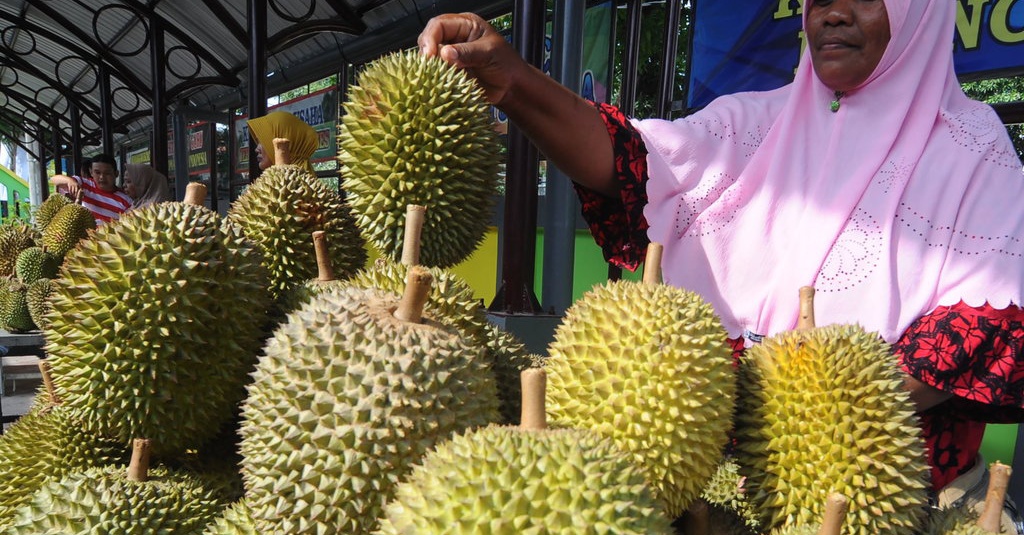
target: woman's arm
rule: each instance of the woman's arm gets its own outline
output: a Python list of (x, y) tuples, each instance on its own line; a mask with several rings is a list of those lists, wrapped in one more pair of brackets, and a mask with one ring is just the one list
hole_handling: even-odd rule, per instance
[(491, 103), (505, 112), (551, 162), (580, 185), (609, 196), (617, 195), (619, 185), (615, 178), (612, 145), (605, 126), (596, 109), (583, 99), (523, 60), (517, 51), (483, 19), (471, 13), (440, 15), (429, 21), (417, 40), (422, 54), (429, 56), (438, 55), (448, 63), (464, 69), (477, 79)]

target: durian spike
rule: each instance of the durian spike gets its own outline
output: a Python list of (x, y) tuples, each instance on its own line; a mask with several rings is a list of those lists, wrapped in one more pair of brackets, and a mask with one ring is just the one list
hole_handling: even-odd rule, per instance
[(402, 321), (420, 324), (424, 307), (428, 299), (433, 281), (433, 277), (427, 268), (420, 266), (412, 266), (409, 270), (406, 280), (406, 287), (398, 308), (394, 313), (395, 317)]
[(699, 497), (695, 499), (684, 513), (682, 520), (683, 528), (682, 532), (688, 535), (711, 535), (711, 528), (710, 513), (708, 503)]
[(319, 230), (312, 233), (312, 237), (314, 245), (317, 265), (318, 267), (318, 281), (326, 282), (335, 280), (335, 274), (330, 260), (326, 235), (324, 231)]
[(417, 205), (407, 205), (401, 263), (406, 266), (413, 266), (419, 264), (421, 245), (421, 238), (425, 217), (426, 207)]
[(546, 371), (540, 368), (526, 368), (521, 373), (521, 398), (522, 402), (520, 424), (520, 429), (529, 430), (542, 430), (547, 428), (545, 403), (546, 389)]
[(849, 507), (849, 501), (847, 497), (838, 493), (831, 493), (826, 500), (823, 523), (817, 535), (840, 535)]
[(286, 138), (273, 138), (274, 150), (274, 165), (288, 165), (292, 163), (290, 148), (290, 140)]
[(207, 192), (207, 187), (202, 182), (191, 182), (186, 186), (186, 190), (182, 203), (198, 206), (204, 206)]
[(661, 263), (663, 254), (663, 244), (653, 242), (648, 245), (647, 253), (645, 259), (643, 276), (642, 280), (644, 284), (660, 284), (662, 281)]
[(998, 461), (989, 466), (990, 477), (983, 511), (978, 520), (977, 524), (982, 530), (992, 533), (1001, 533), (1001, 528), (1005, 497), (1012, 469)]
[(50, 403), (53, 405), (59, 405), (61, 402), (57, 395), (50, 371), (50, 365), (46, 360), (41, 360), (38, 364), (44, 384), (50, 399)]
[(815, 323), (813, 301), (815, 291), (813, 287), (809, 286), (800, 287), (799, 294), (799, 315), (796, 327), (797, 330), (807, 330), (815, 328)]
[(127, 479), (131, 481), (142, 482), (147, 481), (150, 458), (151, 440), (138, 438), (133, 440), (133, 446), (131, 458), (127, 473)]

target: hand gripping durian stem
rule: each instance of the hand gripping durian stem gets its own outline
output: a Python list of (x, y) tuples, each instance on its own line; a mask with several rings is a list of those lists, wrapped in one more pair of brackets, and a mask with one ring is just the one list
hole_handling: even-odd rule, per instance
[(831, 493), (826, 500), (823, 523), (817, 535), (840, 535), (848, 511), (849, 501), (844, 495), (837, 493)]
[(982, 530), (992, 533), (1000, 533), (1006, 492), (1012, 470), (1009, 466), (996, 462), (989, 466), (990, 478), (983, 511), (978, 520), (977, 524)]
[(326, 282), (335, 280), (335, 276), (329, 255), (328, 246), (326, 239), (326, 232), (317, 230), (313, 232), (312, 235), (315, 251), (316, 260), (318, 268), (318, 281)]
[(49, 396), (51, 405), (60, 405), (60, 400), (57, 395), (50, 371), (50, 365), (46, 360), (41, 360), (38, 364), (44, 384)]
[(412, 266), (409, 270), (406, 281), (406, 287), (399, 306), (393, 315), (399, 320), (412, 323), (420, 323), (422, 319), (423, 309), (430, 294), (433, 278), (428, 269), (421, 266)]
[(547, 428), (545, 403), (546, 389), (546, 371), (539, 368), (527, 368), (521, 372), (521, 417), (520, 429), (529, 430), (542, 430)]
[(648, 245), (647, 253), (645, 259), (643, 276), (642, 280), (644, 284), (660, 284), (662, 281), (662, 274), (661, 265), (663, 253), (663, 244), (653, 242)]
[(710, 522), (710, 515), (708, 503), (704, 499), (697, 497), (690, 505), (684, 513), (682, 518), (683, 532), (689, 535), (710, 535), (711, 531)]
[(404, 230), (404, 237), (401, 264), (410, 267), (419, 264), (421, 245), (421, 238), (425, 217), (426, 207), (417, 205), (407, 205), (406, 218)]
[(133, 440), (133, 446), (131, 458), (127, 473), (127, 479), (131, 481), (142, 482), (147, 481), (150, 461), (150, 453), (151, 443), (150, 439), (144, 439), (138, 438)]
[(808, 286), (800, 287), (799, 294), (799, 315), (796, 328), (798, 330), (806, 330), (815, 328), (815, 323), (813, 301), (815, 291), (813, 287)]
[(290, 140), (286, 138), (273, 138), (274, 150), (274, 165), (287, 165), (291, 164)]
[(200, 182), (190, 182), (186, 187), (186, 191), (182, 203), (197, 206), (204, 206), (207, 192), (206, 186)]

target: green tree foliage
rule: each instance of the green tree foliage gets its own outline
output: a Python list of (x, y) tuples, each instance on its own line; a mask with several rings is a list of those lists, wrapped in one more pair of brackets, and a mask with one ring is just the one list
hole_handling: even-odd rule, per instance
[[(991, 104), (1017, 102), (1024, 102), (1024, 77), (1013, 77), (1009, 78), (999, 78), (962, 83), (962, 85), (966, 94), (974, 99)], [(1008, 125), (1008, 131), (1019, 155), (1024, 156), (1024, 124)]]

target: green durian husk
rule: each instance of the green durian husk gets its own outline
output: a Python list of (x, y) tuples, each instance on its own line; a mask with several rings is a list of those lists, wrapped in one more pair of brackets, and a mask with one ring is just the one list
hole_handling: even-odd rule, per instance
[(386, 507), (379, 535), (409, 534), (434, 535), (488, 533), (524, 533), (576, 535), (586, 533), (612, 533), (620, 535), (648, 535), (673, 533), (661, 501), (656, 498), (642, 471), (608, 439), (591, 432), (565, 429), (524, 431), (513, 427), (493, 426), (455, 436), (430, 452), (398, 488), (394, 500)]
[(978, 526), (978, 513), (970, 507), (952, 507), (940, 509), (930, 509), (925, 529), (921, 531), (921, 535), (992, 535), (987, 531)]
[(31, 316), (26, 296), (28, 286), (14, 278), (0, 282), (0, 327), (12, 333), (20, 333), (35, 330), (37, 327)]
[(481, 243), (490, 224), (502, 160), (501, 146), (487, 102), (475, 81), (464, 72), (436, 58), (426, 58), (412, 51), (384, 56), (367, 65), (350, 89), (339, 131), (338, 144), (344, 187), (362, 233), (384, 256), (398, 262), (403, 248), (407, 205), (426, 206), (419, 263), (433, 267), (450, 267), (468, 258)]
[(36, 209), (33, 214), (33, 220), (35, 228), (41, 231), (47, 226), (59, 210), (64, 206), (72, 203), (72, 201), (62, 194), (50, 194)]
[(147, 481), (139, 482), (128, 480), (125, 466), (118, 465), (102, 468), (93, 468), (70, 474), (61, 479), (48, 482), (32, 497), (31, 501), (19, 510), (16, 518), (6, 533), (10, 535), (93, 535), (97, 534), (138, 535), (196, 535), (218, 516), (227, 504), (205, 488), (200, 480), (189, 474), (173, 472), (161, 467), (149, 469)]
[(25, 249), (21, 252), (16, 260), (15, 269), (16, 276), (25, 284), (30, 284), (42, 278), (54, 278), (60, 266), (61, 258), (55, 255), (41, 247), (34, 246)]
[(910, 534), (922, 524), (930, 473), (915, 409), (904, 387), (904, 376), (889, 346), (878, 335), (853, 325), (834, 325), (803, 331), (783, 332), (749, 349), (740, 366), (740, 390), (736, 422), (737, 459), (749, 490), (748, 494), (765, 528), (820, 522), (827, 496), (835, 492), (847, 496), (851, 502), (844, 526), (845, 535)]
[(755, 535), (760, 531), (756, 513), (747, 495), (743, 478), (739, 472), (740, 467), (731, 456), (726, 456), (701, 492), (700, 497), (708, 504), (712, 523), (717, 525), (715, 533), (727, 533), (731, 535)]
[(59, 397), (80, 416), (85, 427), (101, 435), (119, 437), (127, 446), (134, 437), (149, 437), (155, 456), (171, 456), (199, 446), (212, 437), (234, 414), (265, 338), (270, 297), (258, 246), (231, 231), (217, 214), (203, 207), (174, 203), (160, 203), (131, 211), (94, 231), (96, 239), (84, 240), (68, 254), (51, 294), (45, 345)]
[(268, 342), (258, 364), (243, 409), (241, 454), (246, 494), (258, 532), (298, 535), (367, 534), (376, 529), (379, 517), (394, 488), (430, 448), (455, 433), (497, 421), (497, 395), (485, 355), (458, 331), (426, 316), (423, 323), (406, 323), (392, 316), (401, 296), (379, 290), (343, 286), (320, 294), (289, 315)]
[(20, 221), (0, 225), (0, 278), (5, 278), (14, 275), (17, 259), (21, 252), (30, 247), (34, 246), (41, 236), (34, 228)]
[(679, 517), (697, 497), (720, 464), (731, 427), (736, 384), (732, 355), (726, 331), (710, 306), (695, 293), (665, 285), (620, 281), (596, 286), (572, 305), (556, 331), (545, 366), (548, 371), (547, 413), (552, 425), (594, 430), (612, 438), (618, 447), (630, 454), (643, 469), (672, 517)]
[(222, 511), (221, 515), (216, 518), (214, 522), (208, 525), (202, 535), (262, 535), (256, 529), (248, 505), (243, 499), (234, 503)]
[(47, 325), (46, 316), (51, 308), (49, 301), (50, 295), (53, 289), (53, 283), (52, 279), (46, 278), (40, 278), (28, 285), (25, 296), (26, 303), (31, 321), (35, 325), (40, 329), (45, 329)]
[(57, 257), (63, 257), (77, 245), (79, 241), (88, 237), (89, 233), (97, 228), (96, 220), (92, 212), (80, 205), (72, 203), (61, 207), (42, 231), (40, 240), (40, 244), (46, 246), (47, 250)]
[(281, 300), (292, 289), (317, 275), (317, 266), (312, 235), (313, 231), (324, 231), (330, 243), (329, 257), (337, 278), (346, 279), (364, 266), (367, 259), (364, 241), (346, 202), (336, 191), (328, 189), (324, 182), (304, 169), (295, 165), (275, 165), (265, 170), (231, 206), (228, 212), (228, 220), (239, 228), (244, 235), (260, 246), (269, 276), (269, 287), (274, 300)]

